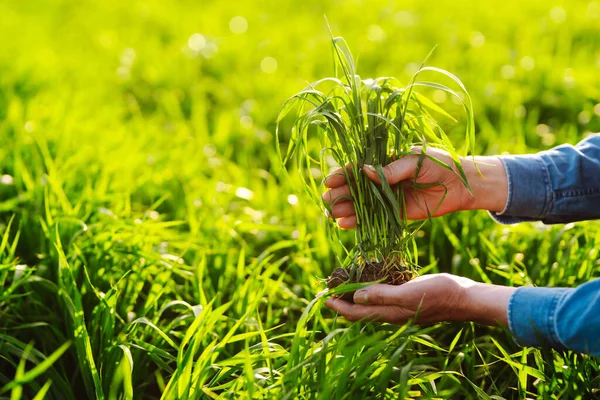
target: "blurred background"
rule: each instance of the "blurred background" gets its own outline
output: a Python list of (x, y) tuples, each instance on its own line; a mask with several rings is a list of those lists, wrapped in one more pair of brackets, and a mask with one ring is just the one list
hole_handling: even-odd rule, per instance
[[(275, 120), (284, 101), (313, 81), (333, 74), (333, 59), (325, 14), (334, 34), (345, 38), (357, 59), (361, 77), (395, 76), (406, 83), (432, 48), (438, 46), (427, 63), (453, 72), (464, 82), (474, 101), (478, 154), (535, 152), (563, 143), (574, 143), (600, 129), (600, 1), (304, 1), (168, 1), (150, 0), (87, 2), (76, 1), (2, 0), (0, 4), (0, 216), (6, 241), (16, 240), (12, 254), (6, 247), (5, 264), (10, 272), (17, 266), (28, 276), (58, 281), (60, 255), (54, 245), (58, 234), (74, 275), (73, 295), (80, 294), (97, 366), (107, 362), (115, 345), (148, 342), (163, 349), (166, 344), (146, 330), (130, 328), (131, 318), (144, 317), (164, 328), (158, 309), (173, 300), (204, 305), (213, 298), (219, 303), (252, 304), (252, 287), (269, 284), (272, 289), (256, 308), (265, 312), (264, 329), (287, 323), (278, 333), (293, 332), (305, 306), (323, 286), (322, 280), (335, 266), (322, 215), (304, 194), (298, 179), (281, 175), (274, 140)], [(572, 285), (600, 275), (597, 258), (600, 229), (593, 223), (555, 227), (533, 224), (505, 227), (496, 224), (483, 212), (451, 215), (426, 226), (417, 239), (424, 272), (446, 271), (501, 284)], [(64, 326), (59, 295), (35, 291), (30, 303), (0, 296), (3, 328), (43, 321)], [(170, 376), (177, 363), (167, 357), (159, 362), (130, 346), (136, 364), (132, 385), (143, 393), (159, 393)], [(37, 326), (6, 334), (47, 354), (72, 337), (70, 330)], [(120, 301), (109, 307), (119, 315), (109, 336), (102, 336), (92, 314), (99, 302), (93, 291), (108, 292), (128, 270), (127, 283), (120, 283)], [(515, 376), (500, 384), (476, 366), (497, 360), (487, 355), (475, 356), (464, 373), (479, 385), (497, 393), (522, 384)], [(81, 376), (63, 372), (83, 354), (73, 346), (56, 365), (76, 397), (94, 387)], [(274, 275), (244, 276), (266, 252), (282, 262)], [(220, 335), (246, 314), (237, 304), (213, 334)], [(518, 350), (507, 334), (492, 329), (473, 333), (473, 338), (495, 334), (507, 349)], [(443, 347), (448, 345), (459, 329), (439, 329), (431, 334)], [(441, 91), (428, 93), (433, 101), (460, 114), (452, 100)], [(2, 360), (14, 368), (23, 353), (15, 353)], [(109, 369), (101, 369), (102, 385), (110, 386)], [(330, 326), (321, 317), (315, 327), (327, 333)], [(176, 339), (185, 322), (169, 328)], [(469, 384), (452, 393), (472, 394)], [(256, 328), (256, 321), (242, 325), (247, 333)], [(505, 364), (490, 370), (496, 374), (511, 368)], [(279, 341), (288, 350), (291, 337)]]
[[(216, 206), (214, 211), (227, 217), (228, 211), (218, 209), (235, 197), (236, 187), (252, 187), (256, 194), (253, 205), (265, 207), (265, 201), (286, 204), (287, 194), (263, 192), (264, 171), (274, 172), (274, 122), (283, 101), (316, 79), (333, 74), (333, 60), (324, 15), (328, 17), (334, 34), (344, 36), (358, 58), (358, 70), (362, 77), (395, 76), (406, 83), (432, 48), (438, 45), (428, 64), (449, 70), (461, 78), (474, 99), (480, 153), (529, 152), (576, 140), (600, 129), (600, 9), (599, 1), (541, 2), (504, 1), (481, 4), (477, 2), (314, 1), (298, 2), (243, 1), (230, 8), (219, 2), (151, 1), (85, 3), (70, 1), (7, 1), (0, 3), (0, 35), (4, 52), (0, 57), (0, 105), (2, 158), (8, 166), (16, 145), (43, 138), (60, 165), (69, 159), (69, 173), (84, 174), (80, 178), (61, 177), (69, 186), (90, 178), (100, 169), (110, 182), (110, 192), (144, 192), (154, 199), (168, 192), (175, 197), (204, 198), (211, 200), (191, 210), (173, 205), (170, 217), (175, 219)], [(441, 92), (430, 93), (433, 100), (451, 109), (453, 100)]]

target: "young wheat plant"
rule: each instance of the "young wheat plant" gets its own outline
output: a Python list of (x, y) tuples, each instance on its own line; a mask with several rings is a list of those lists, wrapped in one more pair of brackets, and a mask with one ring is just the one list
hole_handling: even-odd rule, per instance
[[(349, 185), (357, 221), (354, 247), (344, 249), (341, 261), (345, 268), (335, 270), (327, 285), (333, 287), (345, 282), (362, 282), (378, 280), (394, 284), (404, 283), (415, 275), (418, 264), (414, 236), (425, 222), (412, 222), (406, 219), (406, 204), (403, 184), (389, 185), (384, 175), (383, 167), (397, 159), (416, 153), (413, 149), (416, 145), (421, 148), (415, 178), (409, 183), (413, 192), (440, 184), (420, 185), (416, 179), (423, 162), (427, 158), (456, 173), (465, 186), (470, 190), (457, 150), (436, 118), (443, 117), (457, 122), (449, 113), (417, 90), (424, 88), (443, 91), (457, 98), (464, 107), (466, 115), (465, 144), (467, 152), (471, 152), (474, 142), (474, 123), (471, 99), (461, 81), (448, 71), (422, 64), (407, 86), (402, 86), (396, 78), (384, 77), (363, 80), (357, 73), (355, 61), (344, 38), (331, 36), (335, 63), (335, 76), (321, 79), (287, 100), (282, 107), (277, 124), (277, 139), (278, 149), (283, 165), (292, 168), (290, 161), (295, 160), (297, 169), (310, 196), (328, 212), (336, 202), (349, 199), (341, 197), (331, 204), (322, 201), (320, 183), (315, 176), (326, 176), (331, 158), (340, 166), (347, 166), (342, 171)], [(426, 72), (430, 75), (438, 75), (460, 87), (460, 93), (441, 83), (417, 79)], [(438, 148), (446, 151), (454, 162), (450, 165), (428, 154), (428, 148)], [(282, 119), (292, 111), (296, 111), (297, 115), (290, 132), (282, 133)], [(372, 182), (362, 171), (364, 165), (372, 165), (377, 172), (381, 185)], [(337, 230), (333, 229), (331, 238), (334, 243), (340, 242)], [(430, 219), (441, 202), (432, 209), (426, 208)], [(315, 168), (321, 169), (320, 175), (315, 173)]]

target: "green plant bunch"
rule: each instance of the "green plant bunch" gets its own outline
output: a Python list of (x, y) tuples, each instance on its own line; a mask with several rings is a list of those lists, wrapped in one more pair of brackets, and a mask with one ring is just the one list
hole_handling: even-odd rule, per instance
[[(463, 107), (466, 114), (465, 139), (466, 152), (472, 152), (475, 140), (472, 101), (465, 87), (458, 77), (445, 70), (423, 64), (405, 87), (394, 77), (382, 77), (374, 79), (362, 79), (357, 73), (356, 63), (344, 38), (331, 36), (335, 63), (335, 76), (321, 79), (287, 100), (282, 107), (277, 124), (277, 144), (280, 157), (284, 167), (293, 159), (309, 195), (328, 212), (336, 202), (353, 199), (357, 221), (354, 247), (341, 246), (344, 256), (343, 265), (356, 269), (368, 263), (378, 263), (385, 267), (401, 266), (415, 273), (418, 263), (414, 236), (426, 221), (417, 222), (406, 220), (405, 185), (411, 185), (415, 191), (443, 183), (421, 184), (416, 181), (423, 161), (427, 158), (456, 173), (465, 186), (470, 190), (458, 151), (438, 120), (442, 117), (459, 122), (418, 89), (440, 90), (454, 96)], [(326, 176), (332, 160), (341, 167), (350, 188), (350, 199), (339, 197), (331, 204), (322, 200), (320, 184), (315, 176)], [(394, 161), (412, 154), (420, 154), (413, 181), (390, 186), (385, 178), (383, 167)], [(292, 126), (287, 149), (283, 150), (281, 122), (294, 109), (298, 114)], [(458, 92), (440, 82), (418, 79), (426, 72), (453, 82), (460, 88)], [(427, 153), (429, 147), (445, 150), (453, 160), (452, 166)], [(361, 171), (365, 165), (375, 167), (381, 184), (374, 183)], [(334, 243), (340, 243), (338, 231), (333, 228), (331, 237)], [(441, 203), (433, 209), (426, 208), (430, 219)], [(315, 168), (320, 168), (320, 174), (315, 174)]]

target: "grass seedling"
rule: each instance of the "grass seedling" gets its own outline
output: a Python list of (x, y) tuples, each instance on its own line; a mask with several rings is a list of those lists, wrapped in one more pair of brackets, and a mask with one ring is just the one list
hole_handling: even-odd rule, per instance
[[(419, 89), (443, 91), (459, 99), (466, 113), (465, 146), (469, 153), (474, 143), (474, 125), (471, 99), (461, 81), (448, 71), (423, 64), (405, 87), (394, 77), (384, 77), (363, 80), (357, 73), (355, 61), (344, 38), (331, 36), (336, 76), (321, 79), (287, 100), (283, 106), (278, 119), (277, 136), (278, 150), (284, 166), (291, 168), (289, 161), (295, 160), (297, 169), (308, 192), (315, 201), (330, 212), (332, 206), (322, 201), (320, 194), (322, 190), (317, 180), (319, 176), (326, 176), (332, 160), (339, 166), (347, 166), (342, 172), (350, 187), (351, 199), (341, 198), (335, 201), (353, 200), (357, 219), (354, 247), (344, 247), (343, 268), (336, 268), (326, 282), (330, 289), (344, 283), (380, 281), (391, 284), (401, 284), (415, 277), (418, 264), (414, 235), (425, 222), (412, 222), (406, 219), (405, 185), (410, 185), (413, 193), (431, 186), (418, 184), (417, 177), (423, 161), (427, 158), (456, 173), (467, 188), (469, 187), (457, 150), (437, 119), (441, 117), (457, 122), (448, 112), (429, 99)], [(414, 146), (420, 146), (421, 150), (414, 180), (390, 186), (384, 176), (383, 167), (399, 158), (414, 154)], [(280, 122), (294, 109), (297, 113), (285, 151)], [(448, 152), (454, 162), (450, 165), (428, 154), (428, 148), (438, 148)], [(458, 86), (459, 92), (439, 82), (418, 79), (425, 73), (438, 76)], [(364, 165), (372, 165), (376, 170), (381, 184), (374, 183), (362, 173)], [(339, 242), (338, 231), (332, 230), (331, 241)], [(429, 219), (436, 212), (439, 203), (432, 209), (427, 208)]]

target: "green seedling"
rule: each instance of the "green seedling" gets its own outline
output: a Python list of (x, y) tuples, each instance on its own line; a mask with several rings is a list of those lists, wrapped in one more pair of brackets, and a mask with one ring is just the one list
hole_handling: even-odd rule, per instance
[[(414, 222), (406, 219), (405, 189), (410, 185), (412, 194), (432, 186), (418, 183), (417, 177), (424, 160), (428, 158), (458, 175), (463, 184), (470, 190), (457, 150), (439, 122), (440, 118), (456, 121), (449, 113), (418, 90), (440, 90), (457, 98), (464, 108), (466, 115), (465, 142), (466, 150), (470, 152), (474, 144), (474, 123), (471, 99), (461, 81), (450, 72), (422, 64), (407, 85), (402, 86), (398, 79), (391, 77), (363, 79), (358, 75), (354, 59), (344, 38), (331, 36), (335, 63), (335, 76), (319, 80), (287, 100), (281, 109), (277, 127), (277, 144), (282, 163), (289, 170), (296, 167), (310, 196), (328, 212), (339, 201), (353, 201), (357, 220), (354, 245), (343, 247), (340, 260), (344, 267), (335, 269), (327, 281), (328, 288), (332, 288), (344, 283), (378, 281), (396, 285), (404, 283), (416, 276), (418, 263), (414, 236), (426, 221)], [(341, 171), (349, 185), (352, 198), (340, 198), (329, 204), (321, 199), (322, 188), (318, 179), (327, 175), (332, 164), (346, 167)], [(418, 163), (414, 179), (392, 186), (386, 181), (383, 168), (394, 160), (419, 153)], [(428, 154), (429, 147), (447, 151), (453, 161), (451, 165)], [(419, 79), (426, 74), (440, 77), (460, 88), (458, 92), (442, 83)], [(290, 132), (283, 132), (282, 121), (292, 110), (297, 113)], [(362, 172), (365, 165), (374, 166), (381, 184), (374, 183)], [(331, 235), (332, 242), (340, 243), (338, 231), (334, 229)], [(430, 219), (441, 203), (426, 209)]]

